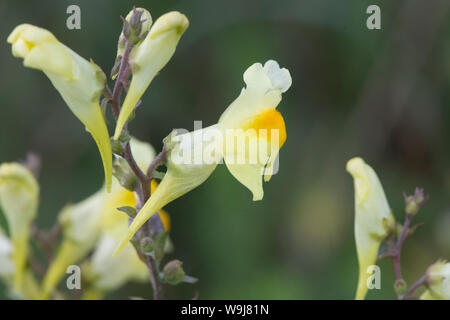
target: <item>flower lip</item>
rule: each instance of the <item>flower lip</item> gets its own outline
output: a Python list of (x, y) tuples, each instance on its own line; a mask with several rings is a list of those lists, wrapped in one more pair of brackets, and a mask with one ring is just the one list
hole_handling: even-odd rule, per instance
[(360, 173), (364, 168), (365, 163), (363, 159), (359, 157), (356, 157), (351, 159), (347, 162), (346, 169), (352, 176), (354, 176)]
[(292, 83), (292, 79), (289, 72), (286, 68), (280, 68), (278, 63), (274, 60), (268, 60), (264, 65), (263, 69), (265, 73), (271, 81), (272, 87), (281, 90), (282, 93), (286, 92), (290, 87)]
[(56, 41), (56, 39), (52, 33), (47, 30), (28, 24), (21, 24), (14, 29), (8, 37), (7, 40), (8, 43), (12, 44), (13, 54), (17, 57), (24, 57), (32, 50), (35, 45), (40, 44), (47, 41)]
[(157, 37), (162, 34), (175, 29), (177, 33), (181, 34), (187, 29), (189, 25), (189, 21), (186, 16), (177, 11), (173, 11), (165, 14), (158, 18), (155, 22), (152, 28), (151, 28), (149, 36), (153, 39)]
[(356, 157), (351, 159), (347, 162), (346, 169), (352, 176), (354, 178), (355, 190), (355, 194), (357, 201), (358, 205), (360, 205), (366, 200), (369, 193), (369, 188), (370, 188), (367, 175), (367, 166), (364, 160), (360, 157)]

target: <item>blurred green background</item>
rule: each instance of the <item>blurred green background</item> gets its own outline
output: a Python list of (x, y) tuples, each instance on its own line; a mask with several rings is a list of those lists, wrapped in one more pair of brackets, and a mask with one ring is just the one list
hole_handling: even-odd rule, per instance
[[(403, 259), (405, 278), (411, 283), (421, 276), (427, 266), (439, 257), (450, 258), (450, 107), (450, 23), (447, 0), (365, 1), (361, 0), (257, 1), (228, 0), (152, 1), (3, 1), (0, 5), (0, 121), (0, 162), (24, 159), (29, 150), (42, 156), (42, 169), (40, 174), (41, 198), (38, 226), (50, 228), (59, 210), (67, 203), (79, 201), (100, 188), (104, 179), (100, 158), (91, 138), (69, 110), (43, 73), (22, 67), (22, 61), (12, 57), (6, 37), (16, 25), (27, 22), (49, 29), (63, 42), (86, 58), (91, 58), (108, 73), (113, 65), (121, 25), (120, 15), (125, 16), (133, 5), (149, 9), (154, 19), (167, 11), (179, 10), (189, 18), (191, 25), (181, 40), (175, 55), (148, 89), (129, 131), (138, 138), (150, 142), (160, 151), (163, 138), (174, 128), (193, 129), (193, 120), (203, 120), (204, 127), (214, 124), (225, 108), (236, 98), (244, 84), (241, 74), (253, 63), (274, 59), (291, 72), (293, 84), (278, 108), (286, 120), (288, 140), (280, 152), (280, 172), (264, 185), (265, 195), (261, 202), (252, 202), (250, 192), (234, 178), (222, 164), (203, 185), (166, 207), (172, 218), (171, 236), (176, 248), (173, 256), (182, 260), (187, 273), (201, 279), (196, 285), (185, 284), (166, 289), (168, 298), (191, 298), (198, 292), (199, 299), (353, 299), (357, 280), (357, 264), (353, 233), (353, 181), (345, 171), (345, 162), (353, 156), (362, 156), (378, 173), (396, 217), (403, 222), (403, 191), (411, 193), (416, 186), (424, 187), (431, 198), (415, 221), (425, 223), (405, 245)], [(394, 299), (392, 266), (390, 260), (380, 263), (382, 270), (382, 289), (369, 291), (369, 299)], [(369, 4), (379, 4), (382, 15), (382, 30), (368, 30), (366, 9)], [(150, 286), (130, 284), (108, 297), (151, 296)], [(72, 3), (81, 7), (81, 30), (68, 30), (66, 9)]]

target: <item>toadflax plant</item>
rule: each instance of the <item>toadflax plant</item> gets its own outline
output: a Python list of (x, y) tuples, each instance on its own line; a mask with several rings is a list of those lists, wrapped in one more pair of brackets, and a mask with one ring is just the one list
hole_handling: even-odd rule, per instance
[[(355, 299), (361, 300), (365, 298), (371, 283), (370, 275), (377, 261), (386, 258), (392, 258), (395, 276), (394, 289), (399, 300), (412, 299), (450, 299), (450, 263), (440, 260), (428, 268), (423, 276), (409, 286), (403, 278), (401, 263), (401, 252), (404, 242), (408, 236), (412, 235), (419, 225), (411, 226), (412, 220), (428, 198), (424, 193), (422, 189), (416, 188), (414, 194), (408, 196), (404, 193), (405, 205), (405, 220), (403, 225), (396, 222), (380, 181), (374, 170), (362, 158), (353, 158), (347, 162), (346, 170), (352, 175), (354, 184), (355, 210), (355, 223), (354, 228), (357, 253), (359, 265), (359, 276)], [(415, 295), (417, 289), (423, 286), (426, 287), (426, 291), (420, 296)], [(388, 249), (383, 251), (379, 249), (382, 243), (386, 243)]]
[[(0, 229), (0, 276), (14, 298), (45, 299), (68, 298), (67, 293), (58, 288), (69, 266), (78, 265), (81, 269), (83, 291), (81, 299), (99, 299), (130, 281), (150, 282), (154, 299), (162, 299), (164, 284), (175, 285), (182, 282), (193, 283), (198, 279), (185, 274), (180, 260), (165, 261), (165, 256), (174, 249), (169, 238), (170, 220), (163, 207), (203, 183), (223, 160), (231, 174), (252, 192), (254, 201), (263, 199), (263, 180), (268, 181), (275, 172), (279, 150), (286, 140), (285, 122), (277, 107), (292, 81), (288, 70), (280, 67), (275, 60), (252, 64), (244, 73), (245, 86), (238, 97), (225, 110), (215, 125), (203, 129), (180, 134), (175, 129), (165, 138), (163, 150), (157, 155), (152, 146), (131, 136), (128, 127), (145, 92), (155, 77), (171, 59), (182, 36), (189, 26), (187, 17), (178, 12), (165, 13), (154, 22), (147, 9), (133, 8), (123, 21), (123, 27), (118, 42), (117, 55), (110, 74), (115, 84), (110, 88), (106, 75), (98, 65), (83, 58), (58, 40), (50, 31), (28, 24), (21, 24), (12, 31), (7, 40), (15, 57), (23, 59), (24, 66), (44, 72), (70, 109), (92, 136), (99, 150), (104, 169), (105, 179), (102, 188), (79, 203), (69, 204), (62, 209), (54, 226), (49, 232), (40, 231), (33, 222), (38, 212), (39, 186), (36, 178), (38, 161), (35, 156), (22, 163), (5, 163), (0, 166), (0, 205), (8, 221), (9, 232)], [(36, 259), (29, 242), (30, 237), (34, 238), (46, 260), (44, 264)], [(105, 119), (110, 110), (115, 121), (115, 131), (111, 138)], [(168, 169), (164, 172), (157, 169), (164, 165)], [(125, 97), (122, 104), (121, 96), (124, 91)]]

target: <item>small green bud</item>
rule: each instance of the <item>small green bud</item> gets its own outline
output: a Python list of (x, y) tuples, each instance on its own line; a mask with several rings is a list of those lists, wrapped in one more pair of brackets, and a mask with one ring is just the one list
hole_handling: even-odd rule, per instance
[(115, 155), (116, 159), (113, 165), (113, 174), (117, 179), (122, 187), (130, 191), (134, 191), (136, 186), (138, 182), (138, 179), (130, 167), (125, 159), (121, 156)]
[(113, 154), (115, 154), (121, 156), (124, 154), (124, 148), (121, 142), (118, 140), (111, 139), (111, 145)]
[(167, 239), (167, 234), (166, 232), (162, 232), (156, 237), (155, 242), (155, 258), (157, 261), (161, 261), (164, 256), (165, 252), (166, 243)]
[(129, 134), (127, 130), (123, 130), (118, 140), (122, 143), (126, 143), (130, 141), (131, 140), (131, 136)]
[(182, 262), (178, 260), (172, 260), (166, 264), (163, 270), (163, 277), (169, 284), (176, 285), (183, 281), (186, 275), (182, 267)]
[(140, 244), (141, 249), (144, 254), (148, 254), (152, 252), (154, 248), (153, 247), (153, 242), (150, 237), (145, 237), (141, 239)]
[(415, 215), (423, 205), (427, 199), (427, 198), (429, 198), (424, 195), (424, 190), (419, 188), (416, 188), (414, 194), (409, 196), (404, 195), (405, 201), (405, 209), (406, 213), (409, 213)]
[(397, 295), (404, 295), (406, 293), (407, 289), (407, 284), (404, 279), (399, 279), (395, 281), (394, 285), (394, 289)]
[(415, 215), (418, 211), (419, 210), (419, 206), (418, 205), (414, 199), (413, 199), (406, 202), (405, 210), (407, 213), (411, 213)]

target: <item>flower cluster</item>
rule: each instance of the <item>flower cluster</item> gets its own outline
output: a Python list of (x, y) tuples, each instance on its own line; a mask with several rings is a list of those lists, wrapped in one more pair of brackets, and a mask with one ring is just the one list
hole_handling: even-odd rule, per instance
[[(50, 31), (28, 24), (19, 25), (12, 31), (7, 40), (15, 57), (22, 58), (24, 66), (44, 72), (74, 115), (81, 121), (96, 142), (104, 166), (105, 182), (101, 189), (81, 202), (64, 206), (58, 217), (61, 239), (40, 283), (36, 279), (29, 247), (31, 225), (38, 212), (39, 186), (32, 172), (26, 166), (16, 163), (0, 166), (0, 204), (8, 220), (9, 236), (0, 231), (0, 276), (13, 287), (13, 292), (24, 298), (53, 298), (58, 296), (58, 285), (70, 265), (79, 264), (82, 269), (85, 298), (99, 298), (130, 280), (151, 281), (156, 299), (159, 295), (158, 283), (194, 282), (195, 278), (186, 275), (179, 260), (173, 260), (160, 269), (159, 263), (172, 245), (167, 237), (170, 227), (168, 215), (162, 209), (166, 204), (182, 196), (205, 181), (220, 162), (224, 161), (232, 175), (252, 192), (254, 201), (263, 199), (263, 180), (268, 181), (273, 174), (279, 150), (286, 140), (285, 122), (277, 107), (292, 81), (288, 70), (280, 67), (275, 60), (252, 64), (244, 73), (245, 86), (238, 97), (229, 105), (214, 126), (179, 135), (174, 130), (165, 138), (163, 151), (156, 156), (151, 145), (133, 138), (128, 132), (128, 126), (143, 95), (155, 77), (171, 59), (182, 36), (189, 25), (188, 18), (179, 12), (168, 12), (154, 21), (146, 8), (132, 9), (123, 21), (123, 30), (119, 37), (116, 58), (110, 77), (115, 81), (114, 90), (109, 89), (105, 73), (92, 60), (88, 61), (59, 41)], [(212, 161), (188, 162), (176, 161), (181, 154), (202, 152), (213, 149)], [(115, 133), (110, 137), (106, 120), (108, 103), (116, 121)], [(255, 160), (253, 154), (254, 146), (267, 150)], [(195, 137), (210, 134), (215, 137), (206, 141)], [(168, 170), (164, 173), (154, 170), (164, 163)], [(127, 92), (122, 105), (120, 99), (122, 88)], [(230, 143), (236, 139), (247, 142), (242, 145)]]

